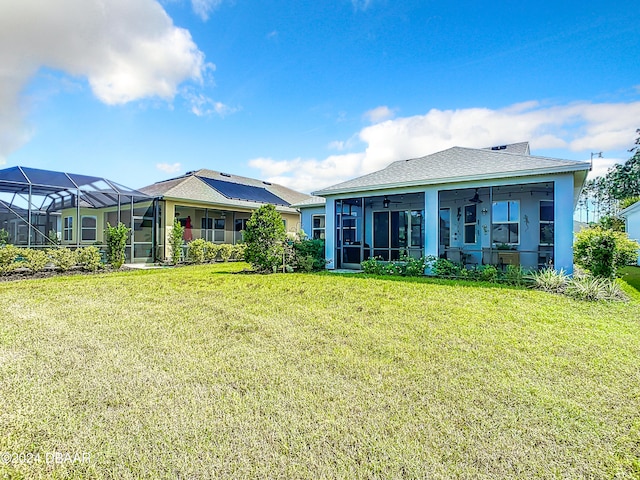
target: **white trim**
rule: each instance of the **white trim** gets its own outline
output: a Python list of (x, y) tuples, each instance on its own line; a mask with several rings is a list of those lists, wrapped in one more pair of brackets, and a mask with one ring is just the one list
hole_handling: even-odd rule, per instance
[(549, 174), (567, 173), (586, 170), (589, 170), (588, 165), (584, 165), (580, 164), (579, 166), (572, 165), (552, 168), (520, 170), (516, 171), (497, 172), (492, 174), (474, 175), (455, 177), (444, 177), (432, 179), (422, 179), (381, 184), (367, 185), (363, 185), (334, 189), (327, 189), (312, 192), (312, 195), (321, 196), (325, 195), (352, 194), (405, 187), (413, 187), (467, 182), (524, 177), (529, 176), (537, 176)]

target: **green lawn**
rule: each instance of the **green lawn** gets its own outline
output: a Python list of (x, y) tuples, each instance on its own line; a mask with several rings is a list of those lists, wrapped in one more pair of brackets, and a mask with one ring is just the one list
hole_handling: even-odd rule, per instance
[[(640, 304), (637, 300), (624, 304), (588, 303), (531, 290), (424, 279), (412, 280), (366, 278), (361, 275), (241, 275), (228, 273), (245, 265), (205, 266), (0, 283), (0, 452), (39, 454), (41, 460), (23, 463), (0, 456), (0, 478), (166, 478), (181, 479), (238, 478), (640, 478)], [(50, 453), (90, 455), (87, 461), (52, 463)]]
[(631, 286), (638, 292), (640, 293), (640, 266), (631, 266), (623, 268), (621, 271), (624, 281)]

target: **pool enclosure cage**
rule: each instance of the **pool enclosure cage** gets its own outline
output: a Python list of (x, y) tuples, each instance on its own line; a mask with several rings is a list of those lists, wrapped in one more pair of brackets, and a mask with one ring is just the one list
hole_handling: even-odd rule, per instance
[(108, 224), (114, 226), (121, 222), (131, 229), (127, 244), (127, 261), (153, 261), (155, 257), (157, 232), (158, 203), (154, 198), (104, 178), (16, 166), (0, 171), (0, 240), (13, 245), (32, 248), (47, 248), (60, 245), (75, 248), (94, 245), (105, 251), (106, 245), (104, 231)]

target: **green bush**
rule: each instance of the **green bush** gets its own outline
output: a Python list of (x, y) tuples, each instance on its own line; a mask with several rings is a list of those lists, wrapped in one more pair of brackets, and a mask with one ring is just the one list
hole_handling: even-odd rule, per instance
[(48, 254), (44, 250), (36, 249), (25, 248), (19, 250), (19, 254), (24, 258), (24, 262), (22, 262), (22, 265), (28, 268), (35, 273), (44, 270), (47, 265), (51, 261)]
[(186, 259), (187, 262), (196, 264), (200, 264), (204, 263), (205, 259), (205, 255), (207, 243), (205, 239), (195, 239), (187, 244)]
[(246, 246), (244, 243), (241, 243), (233, 245), (232, 250), (231, 257), (229, 257), (233, 260), (243, 260), (245, 254)]
[(0, 245), (5, 245), (8, 243), (9, 239), (9, 235), (8, 231), (3, 228), (0, 228)]
[(125, 263), (125, 257), (126, 245), (131, 229), (120, 222), (117, 226), (111, 226), (108, 222), (105, 231), (105, 235), (107, 246), (107, 254), (108, 260), (114, 269), (118, 269)]
[(385, 261), (380, 258), (370, 258), (362, 262), (361, 266), (364, 272), (369, 274), (397, 276), (422, 276), (429, 263), (428, 257), (415, 258), (404, 255), (399, 260), (393, 261)]
[(69, 249), (69, 248), (62, 247), (60, 248), (55, 248), (48, 250), (48, 254), (54, 266), (59, 270), (64, 272), (67, 271), (78, 263), (77, 260), (77, 256), (76, 252)]
[(245, 254), (245, 260), (251, 264), (256, 270), (263, 272), (275, 272), (283, 262), (284, 246), (286, 235), (284, 224), (282, 218), (273, 205), (267, 204), (254, 211), (246, 226), (244, 233), (244, 241), (246, 245)]
[(5, 274), (10, 272), (14, 270), (20, 266), (20, 262), (17, 262), (17, 257), (19, 256), (20, 250), (12, 245), (2, 245), (0, 248), (0, 274)]
[(224, 262), (228, 262), (232, 255), (234, 250), (233, 245), (229, 244), (220, 244), (218, 250), (218, 255), (220, 259)]
[(439, 258), (434, 261), (432, 268), (432, 272), (437, 276), (442, 277), (453, 277), (458, 276), (460, 272), (464, 267), (447, 259)]
[(204, 254), (204, 262), (211, 263), (216, 261), (218, 257), (219, 251), (219, 245), (216, 244), (208, 240), (205, 245)]
[(576, 240), (573, 247), (575, 263), (589, 271), (596, 277), (614, 278), (619, 268), (635, 263), (638, 258), (638, 250), (640, 246), (637, 242), (630, 240), (625, 233), (603, 228), (598, 225), (581, 231), (576, 234)]
[(619, 205), (620, 210), (626, 209), (627, 208), (635, 203), (640, 201), (640, 195), (635, 195), (637, 196), (628, 197), (622, 200)]
[(554, 293), (563, 293), (567, 285), (569, 278), (563, 270), (557, 271), (552, 268), (545, 268), (532, 274), (532, 276), (534, 287), (541, 290)]
[(101, 264), (101, 257), (99, 249), (95, 246), (89, 246), (78, 249), (76, 253), (77, 257), (77, 263), (81, 266), (83, 270), (88, 271), (95, 272), (100, 268)]
[(183, 238), (185, 229), (176, 218), (172, 227), (169, 240), (169, 245), (171, 249), (171, 261), (173, 265), (177, 265), (180, 261), (182, 256), (182, 252)]
[(293, 243), (294, 257), (294, 268), (307, 272), (322, 270), (326, 267), (325, 254), (325, 242), (321, 239), (313, 239), (303, 238)]
[(495, 266), (491, 265), (485, 265), (478, 268), (478, 270), (480, 273), (480, 279), (483, 281), (490, 282), (494, 283), (498, 281), (498, 277), (499, 275), (498, 270)]
[(525, 284), (525, 280), (527, 276), (527, 272), (519, 265), (507, 265), (505, 274), (504, 275), (504, 279), (508, 284), (516, 286), (522, 286)]

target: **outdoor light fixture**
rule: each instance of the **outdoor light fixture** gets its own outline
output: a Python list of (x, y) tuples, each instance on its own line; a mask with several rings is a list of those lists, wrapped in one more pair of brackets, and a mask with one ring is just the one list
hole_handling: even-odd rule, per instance
[(390, 201), (386, 195), (383, 200), (383, 207), (386, 208), (384, 209), (389, 208), (390, 202)]
[(481, 211), (483, 215), (486, 215), (488, 213), (488, 209), (487, 208), (483, 208)]
[(483, 203), (481, 199), (479, 197), (478, 189), (475, 189), (475, 193), (474, 196), (468, 201), (475, 203)]

